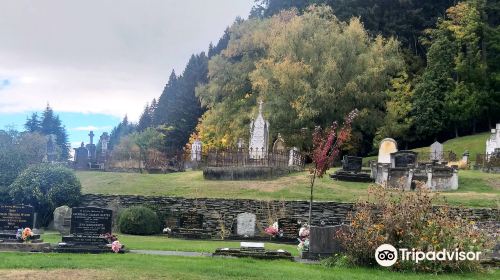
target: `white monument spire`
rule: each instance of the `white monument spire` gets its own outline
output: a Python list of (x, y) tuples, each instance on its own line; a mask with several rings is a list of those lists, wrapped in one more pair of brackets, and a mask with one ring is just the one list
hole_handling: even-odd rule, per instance
[(262, 114), (263, 102), (262, 100), (259, 100), (259, 112), (257, 118), (251, 122), (250, 126), (250, 130), (251, 134), (249, 145), (249, 154), (251, 159), (257, 159), (266, 158), (268, 153), (269, 133), (269, 123), (264, 119)]

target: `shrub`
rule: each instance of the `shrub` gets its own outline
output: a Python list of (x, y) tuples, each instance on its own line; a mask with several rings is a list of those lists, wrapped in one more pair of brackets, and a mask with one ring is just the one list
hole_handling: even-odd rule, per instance
[[(433, 207), (432, 203), (435, 197), (429, 190), (418, 183), (415, 192), (391, 191), (381, 187), (370, 187), (369, 196), (373, 200), (357, 204), (354, 212), (350, 214), (351, 228), (337, 233), (342, 242), (350, 261), (355, 264), (362, 265), (376, 265), (374, 254), (377, 247), (383, 244), (390, 244), (397, 248), (415, 249), (423, 252), (444, 250), (451, 251), (457, 250), (462, 251), (483, 251), (491, 245), (486, 235), (479, 230), (472, 221), (452, 213), (447, 205), (437, 207)], [(422, 261), (417, 264), (412, 261), (399, 261), (392, 268), (398, 270), (425, 271), (429, 272), (474, 271), (482, 270), (478, 261)]]
[(119, 227), (121, 232), (124, 233), (138, 235), (149, 235), (161, 232), (161, 226), (157, 214), (152, 210), (148, 208), (141, 206), (136, 206), (127, 209), (122, 212), (119, 218)]
[(14, 203), (19, 203), (33, 206), (38, 215), (38, 221), (40, 226), (47, 226), (52, 219), (54, 209), (62, 205), (67, 205), (71, 207), (77, 205), (81, 196), (81, 186), (80, 182), (72, 170), (62, 166), (47, 164), (42, 164), (29, 167), (19, 175), (10, 187), (10, 195)]

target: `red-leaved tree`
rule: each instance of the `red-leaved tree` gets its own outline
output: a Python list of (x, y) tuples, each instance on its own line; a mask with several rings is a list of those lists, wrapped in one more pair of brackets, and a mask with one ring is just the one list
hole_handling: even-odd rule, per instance
[(314, 167), (310, 169), (311, 180), (309, 214), (309, 225), (311, 225), (312, 213), (313, 191), (314, 184), (317, 177), (321, 178), (329, 168), (331, 164), (338, 156), (340, 151), (340, 147), (351, 137), (351, 126), (354, 119), (358, 114), (359, 110), (355, 109), (345, 117), (343, 125), (340, 129), (338, 124), (335, 120), (329, 129), (324, 130), (319, 126), (316, 127), (313, 133), (313, 145), (312, 158), (314, 165)]

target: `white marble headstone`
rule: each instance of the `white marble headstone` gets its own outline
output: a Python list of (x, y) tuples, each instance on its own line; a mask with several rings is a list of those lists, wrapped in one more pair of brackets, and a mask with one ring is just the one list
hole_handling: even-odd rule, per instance
[(378, 163), (390, 164), (391, 162), (391, 153), (394, 153), (398, 151), (397, 147), (397, 143), (394, 139), (390, 138), (386, 138), (381, 141), (379, 149), (378, 158)]
[(441, 161), (443, 158), (443, 145), (437, 141), (430, 146), (431, 150), (430, 159), (431, 160)]
[(198, 139), (194, 141), (194, 142), (191, 146), (191, 161), (201, 161), (202, 147), (202, 142)]
[(486, 154), (490, 154), (494, 153), (495, 149), (500, 148), (500, 123), (499, 123), (497, 124), (496, 125), (496, 129), (492, 129), (491, 131), (491, 135), (489, 139), (487, 139), (486, 144)]
[(251, 213), (242, 213), (237, 215), (237, 235), (242, 236), (250, 237), (254, 237), (255, 235), (256, 215)]

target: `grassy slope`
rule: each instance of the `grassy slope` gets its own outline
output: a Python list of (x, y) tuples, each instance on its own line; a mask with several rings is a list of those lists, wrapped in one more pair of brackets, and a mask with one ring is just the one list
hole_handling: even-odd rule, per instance
[(89, 255), (83, 254), (34, 254), (12, 253), (0, 253), (0, 277), (10, 275), (18, 275), (29, 269), (28, 273), (35, 279), (42, 279), (41, 275), (46, 275), (56, 269), (67, 269), (62, 271), (56, 271), (51, 275), (51, 279), (72, 275), (79, 273), (83, 277), (71, 277), (71, 279), (218, 279), (271, 279), (275, 280), (284, 279), (369, 279), (373, 280), (382, 279), (424, 279), (428, 280), (437, 279), (494, 279), (500, 277), (498, 270), (480, 274), (451, 274), (439, 275), (407, 273), (403, 274), (380, 269), (354, 268), (327, 268), (317, 265), (310, 265), (295, 263), (288, 261), (265, 261), (250, 259), (228, 259), (195, 257), (197, 258), (174, 257), (128, 254), (111, 254)]
[[(124, 194), (154, 196), (171, 196), (217, 198), (241, 198), (266, 200), (270, 199), (299, 200), (307, 200), (309, 196), (309, 180), (306, 172), (298, 173), (272, 180), (260, 181), (210, 181), (204, 180), (201, 171), (190, 171), (182, 173), (162, 174), (107, 173), (97, 172), (76, 172), (82, 183), (84, 193), (117, 194)], [(489, 174), (478, 171), (459, 171), (460, 188), (456, 191), (442, 193), (441, 197), (446, 197), (450, 204), (475, 207), (497, 207), (500, 202), (500, 174)], [(366, 198), (366, 190), (370, 184), (335, 181), (326, 176), (317, 180), (314, 192), (315, 200), (324, 201), (333, 201), (354, 202), (360, 199)]]
[[(456, 153), (459, 158), (467, 149), (470, 154), (470, 160), (474, 161), (477, 154), (481, 154), (485, 153), (486, 145), (486, 141), (490, 135), (490, 133), (482, 133), (478, 134), (472, 135), (451, 139), (443, 143), (444, 147), (443, 148), (444, 151), (452, 151)], [(421, 153), (430, 153), (430, 147), (422, 147), (411, 150)], [(366, 163), (370, 160), (375, 160), (378, 156), (373, 156), (364, 158), (364, 163)], [(401, 149), (404, 147), (398, 147)]]

